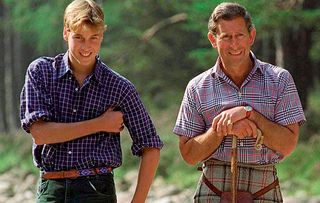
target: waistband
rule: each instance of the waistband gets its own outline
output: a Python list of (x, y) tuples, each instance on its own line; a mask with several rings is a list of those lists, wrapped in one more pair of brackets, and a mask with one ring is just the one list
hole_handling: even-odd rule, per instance
[[(263, 165), (255, 164), (249, 164), (238, 162), (237, 163), (238, 167), (252, 168), (256, 169), (260, 169), (272, 167), (272, 168), (275, 167), (275, 164), (267, 164)], [(204, 162), (203, 163), (203, 167), (204, 167), (212, 165), (218, 165), (227, 166), (231, 166), (231, 162), (227, 162), (215, 159), (209, 159)]]
[(74, 169), (66, 171), (58, 171), (50, 172), (42, 171), (40, 172), (40, 176), (41, 178), (46, 180), (49, 179), (75, 179), (79, 177), (93, 176), (99, 174), (104, 174), (113, 173), (113, 171), (112, 167), (97, 167), (99, 168), (83, 169), (80, 170)]

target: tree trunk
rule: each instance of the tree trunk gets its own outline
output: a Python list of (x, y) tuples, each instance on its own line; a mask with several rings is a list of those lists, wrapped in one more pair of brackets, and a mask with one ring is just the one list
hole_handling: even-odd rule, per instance
[(283, 30), (282, 35), (284, 64), (284, 67), (290, 71), (294, 78), (300, 97), (303, 107), (307, 108), (307, 100), (308, 94), (310, 90), (313, 85), (313, 69), (309, 55), (309, 51), (311, 47), (311, 42), (312, 30), (302, 26), (299, 26), (299, 28), (295, 29), (290, 28)]
[(274, 36), (275, 52), (275, 62), (277, 66), (284, 67), (285, 63), (284, 65), (284, 55), (283, 57), (284, 52), (283, 47), (281, 41), (281, 33), (278, 29), (276, 32), (275, 30)]
[(5, 95), (4, 93), (5, 101), (5, 118), (7, 126), (6, 125), (6, 130), (10, 133), (14, 132), (16, 128), (15, 119), (14, 101), (13, 94), (13, 79), (12, 48), (12, 31), (10, 23), (10, 10), (5, 5), (3, 15), (4, 13), (4, 38), (3, 36), (4, 44), (4, 79)]
[[(315, 68), (312, 63), (310, 58), (309, 51), (312, 45), (312, 36), (314, 32), (315, 27), (310, 25), (301, 23), (297, 23), (295, 26), (291, 26), (283, 29), (281, 38), (282, 38), (283, 53), (284, 61), (284, 65), (292, 74), (294, 78), (299, 92), (300, 98), (305, 109), (307, 108), (307, 104), (308, 94), (313, 86), (314, 84), (315, 72)], [(302, 10), (313, 9), (320, 7), (320, 2), (317, 0), (304, 0), (302, 3)]]
[(14, 48), (13, 53), (13, 59), (14, 57), (13, 64), (13, 73), (15, 80), (13, 88), (12, 86), (13, 93), (12, 91), (13, 99), (13, 107), (14, 123), (16, 128), (17, 128), (21, 125), (19, 125), (20, 121), (19, 115), (20, 97), (20, 93), (23, 85), (24, 79), (24, 75), (23, 73), (25, 72), (23, 68), (22, 61), (23, 61), (21, 52), (22, 48), (22, 44), (20, 34), (16, 31), (13, 36), (14, 36), (13, 47)]
[[(1, 77), (0, 84), (0, 126), (0, 133), (2, 133), (6, 131), (5, 110), (5, 94), (4, 89), (5, 91), (4, 84), (4, 80), (1, 78), (4, 78), (4, 49), (2, 48), (0, 50), (0, 79)], [(3, 1), (0, 0), (0, 22), (5, 22), (3, 14), (4, 10), (4, 8)], [(0, 39), (4, 39), (4, 33), (3, 35), (5, 28), (4, 30), (3, 26), (0, 26)], [(0, 47), (5, 47), (4, 46), (4, 40), (0, 40)]]

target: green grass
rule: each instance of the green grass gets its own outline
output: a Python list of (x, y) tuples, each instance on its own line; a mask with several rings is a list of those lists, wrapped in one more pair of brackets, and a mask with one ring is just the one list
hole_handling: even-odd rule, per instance
[(279, 176), (281, 182), (288, 182), (286, 189), (292, 193), (299, 192), (297, 191), (303, 190), (309, 195), (320, 195), (320, 175), (319, 177), (320, 169), (320, 138), (318, 135), (314, 135), (310, 140), (304, 143), (300, 143), (295, 151), (287, 158), (281, 163), (277, 167)]
[(23, 170), (27, 173), (34, 173), (34, 174), (38, 173), (38, 172), (37, 168), (33, 166), (32, 154), (31, 150), (32, 142), (31, 136), (27, 136), (22, 132), (20, 131), (13, 135), (3, 135), (5, 134), (0, 135), (1, 136), (0, 149), (0, 173), (2, 173), (10, 169), (15, 168), (19, 168)]

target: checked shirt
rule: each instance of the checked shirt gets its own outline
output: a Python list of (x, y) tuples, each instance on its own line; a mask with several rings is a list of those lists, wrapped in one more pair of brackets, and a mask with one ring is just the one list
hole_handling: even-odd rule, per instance
[[(173, 132), (179, 136), (194, 137), (204, 133), (210, 128), (213, 118), (223, 111), (232, 107), (249, 105), (273, 122), (283, 125), (287, 125), (295, 123), (301, 124), (306, 120), (303, 111), (297, 90), (292, 77), (287, 70), (262, 62), (256, 58), (251, 51), (251, 57), (254, 62), (254, 66), (252, 70), (249, 74), (240, 88), (235, 85), (224, 73), (220, 68), (218, 59), (214, 67), (206, 71), (192, 79), (187, 86)], [(269, 164), (278, 163), (283, 157), (279, 154), (263, 145), (262, 151), (256, 151), (254, 147), (255, 141), (254, 137), (253, 138), (238, 139), (238, 161), (243, 163), (260, 164)], [(231, 160), (231, 146), (232, 140), (231, 136), (226, 136), (219, 147), (209, 158), (213, 158), (227, 162)]]
[[(21, 123), (24, 130), (29, 133), (31, 124), (41, 119), (47, 121), (65, 123), (77, 122), (87, 120), (98, 117), (106, 111), (111, 106), (120, 108), (124, 115), (124, 123), (128, 130), (133, 141), (131, 149), (134, 155), (141, 155), (142, 149), (146, 147), (161, 148), (163, 144), (156, 132), (155, 128), (132, 83), (109, 68), (97, 58), (94, 72), (85, 79), (84, 84), (80, 87), (72, 73), (72, 71), (68, 64), (68, 53), (58, 55), (54, 58), (44, 57), (38, 59), (31, 63), (27, 71), (25, 82), (21, 95)], [(122, 162), (120, 140), (120, 136), (105, 132), (100, 132), (88, 136), (67, 142), (57, 144), (33, 145), (33, 152), (35, 164), (44, 171), (55, 171), (75, 169), (82, 169), (106, 166), (114, 168), (119, 167)]]

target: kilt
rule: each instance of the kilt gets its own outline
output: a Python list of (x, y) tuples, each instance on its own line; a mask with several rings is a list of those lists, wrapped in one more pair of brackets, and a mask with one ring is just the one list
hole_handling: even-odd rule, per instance
[[(199, 181), (194, 197), (194, 203), (215, 203), (220, 201), (220, 197), (211, 190), (202, 180), (203, 174), (215, 187), (221, 191), (231, 191), (231, 170), (229, 162), (224, 162), (212, 159), (205, 161), (202, 167), (203, 169), (203, 173)], [(238, 190), (254, 193), (258, 191), (272, 183), (278, 178), (277, 175), (276, 169), (274, 165), (249, 165), (238, 163), (238, 175), (237, 186)], [(283, 202), (282, 196), (279, 184), (277, 186), (261, 196), (256, 198), (253, 203), (266, 203)]]

